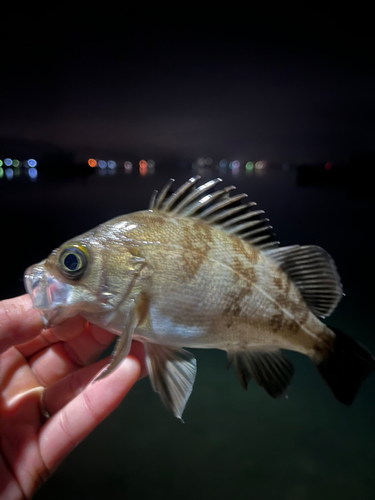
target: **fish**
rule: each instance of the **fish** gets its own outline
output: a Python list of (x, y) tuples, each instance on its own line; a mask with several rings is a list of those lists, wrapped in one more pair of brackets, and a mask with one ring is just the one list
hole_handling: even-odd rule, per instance
[(356, 341), (336, 328), (327, 326), (322, 320), (333, 312), (343, 295), (343, 288), (334, 260), (324, 249), (313, 245), (280, 246), (264, 213), (255, 202), (245, 202), (246, 194), (233, 194), (234, 186), (220, 187), (222, 179), (216, 178), (199, 185), (200, 176), (194, 176), (173, 192), (171, 179), (160, 192), (154, 191), (148, 209), (119, 216), (65, 242), (44, 260), (25, 270), (24, 282), (35, 309), (39, 310), (46, 329), (76, 315), (119, 336), (110, 363), (96, 378), (93, 383), (113, 372), (129, 352), (132, 340), (140, 341), (144, 345), (146, 364), (152, 387), (167, 408), (180, 420), (193, 388), (197, 369), (195, 356), (185, 348), (221, 349), (227, 352), (228, 366), (233, 366), (242, 387), (246, 389), (252, 379), (273, 398), (285, 397), (295, 371), (284, 351), (296, 351), (310, 358), (337, 400), (346, 405), (352, 403), (362, 383), (375, 369), (375, 358)]

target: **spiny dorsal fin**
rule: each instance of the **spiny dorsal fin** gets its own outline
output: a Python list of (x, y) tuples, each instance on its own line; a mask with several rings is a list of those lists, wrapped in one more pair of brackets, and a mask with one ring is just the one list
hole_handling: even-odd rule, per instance
[(202, 220), (223, 230), (229, 234), (235, 235), (263, 250), (278, 247), (279, 242), (274, 241), (274, 235), (272, 231), (272, 227), (268, 225), (269, 220), (263, 217), (264, 211), (255, 209), (256, 203), (252, 202), (244, 204), (240, 201), (248, 196), (243, 193), (229, 197), (230, 191), (234, 190), (235, 186), (228, 186), (216, 191), (211, 190), (223, 180), (218, 178), (209, 181), (196, 188), (195, 184), (200, 180), (200, 176), (195, 176), (190, 179), (174, 192), (169, 191), (174, 180), (170, 179), (159, 195), (154, 191), (150, 202), (149, 209), (178, 214), (184, 216)]
[(341, 299), (343, 294), (343, 290), (340, 278), (334, 262), (331, 256), (324, 250), (317, 246), (303, 246), (296, 245), (268, 250), (267, 255), (275, 261), (284, 272), (288, 274), (301, 293), (305, 301), (310, 308), (317, 316), (324, 317), (329, 316), (333, 311)]

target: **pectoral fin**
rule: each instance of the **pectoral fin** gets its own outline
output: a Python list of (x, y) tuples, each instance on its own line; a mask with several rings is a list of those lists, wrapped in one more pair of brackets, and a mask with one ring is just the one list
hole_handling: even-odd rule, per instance
[(284, 396), (289, 385), (294, 372), (293, 364), (283, 355), (281, 351), (257, 351), (234, 352), (228, 352), (228, 363), (234, 365), (238, 377), (243, 388), (247, 390), (247, 384), (252, 377), (259, 385), (265, 389), (268, 394), (275, 398)]
[(99, 376), (94, 379), (94, 383), (95, 382), (107, 376), (115, 370), (118, 366), (128, 355), (130, 350), (133, 332), (138, 325), (140, 321), (139, 309), (135, 303), (129, 313), (127, 317), (125, 326), (121, 335), (118, 339), (114, 350), (110, 364), (106, 368)]
[(182, 349), (175, 349), (146, 342), (145, 347), (147, 365), (152, 386), (155, 392), (159, 393), (162, 400), (165, 406), (172, 411), (175, 416), (180, 419), (192, 390), (196, 375), (196, 360), (192, 354)]

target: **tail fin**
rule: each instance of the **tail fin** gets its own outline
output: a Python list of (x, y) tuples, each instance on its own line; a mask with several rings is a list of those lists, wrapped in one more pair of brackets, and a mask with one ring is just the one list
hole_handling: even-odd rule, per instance
[(335, 328), (330, 328), (336, 335), (332, 350), (317, 366), (320, 373), (323, 378), (327, 383), (334, 395), (340, 402), (346, 405), (350, 405), (353, 401), (360, 387), (363, 380), (375, 370), (375, 358), (354, 340)]

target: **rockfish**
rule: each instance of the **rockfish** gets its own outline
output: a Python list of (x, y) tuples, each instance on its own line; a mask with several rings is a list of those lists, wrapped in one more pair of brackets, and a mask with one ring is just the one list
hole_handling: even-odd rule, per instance
[(153, 388), (176, 417), (181, 418), (196, 376), (196, 361), (193, 355), (182, 348), (213, 348), (227, 351), (229, 364), (233, 365), (244, 389), (252, 378), (274, 398), (284, 396), (293, 374), (293, 366), (281, 350), (291, 350), (305, 354), (312, 360), (337, 399), (344, 404), (351, 404), (362, 382), (375, 368), (374, 358), (351, 338), (317, 319), (331, 314), (342, 297), (342, 286), (334, 261), (324, 250), (316, 246), (280, 246), (274, 239), (268, 221), (254, 203), (243, 203), (244, 194), (229, 196), (234, 186), (217, 189), (218, 178), (195, 187), (200, 177), (196, 175), (175, 191), (171, 192), (172, 179), (159, 194), (155, 190), (148, 210), (120, 216), (68, 241), (52, 252), (47, 259), (28, 268), (25, 273), (25, 286), (32, 299), (34, 308), (39, 309), (47, 328), (77, 314), (119, 336), (111, 362), (99, 378), (106, 376), (128, 355), (132, 338), (144, 344), (147, 366)]

